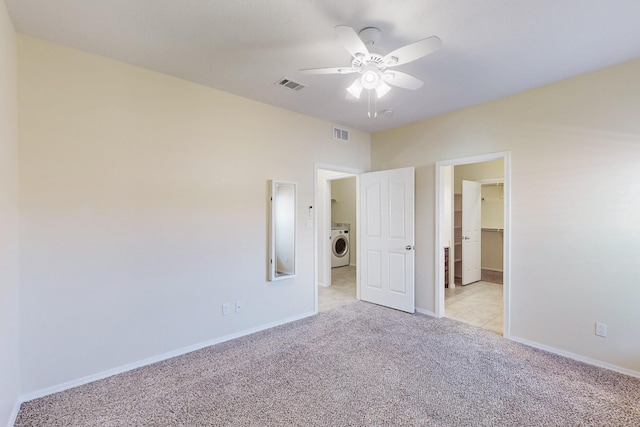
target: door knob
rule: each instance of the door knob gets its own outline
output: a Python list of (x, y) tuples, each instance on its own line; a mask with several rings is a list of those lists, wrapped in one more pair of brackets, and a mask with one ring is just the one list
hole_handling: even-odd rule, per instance
[(404, 248), (407, 250), (412, 250), (414, 247), (412, 245), (408, 245)]

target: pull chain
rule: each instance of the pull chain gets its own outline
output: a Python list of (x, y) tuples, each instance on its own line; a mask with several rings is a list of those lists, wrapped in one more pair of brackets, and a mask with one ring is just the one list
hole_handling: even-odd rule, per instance
[(377, 118), (377, 97), (378, 96), (374, 95), (374, 102), (373, 115), (371, 106), (372, 102), (371, 103), (372, 94), (373, 90), (368, 90), (368, 117), (371, 118)]

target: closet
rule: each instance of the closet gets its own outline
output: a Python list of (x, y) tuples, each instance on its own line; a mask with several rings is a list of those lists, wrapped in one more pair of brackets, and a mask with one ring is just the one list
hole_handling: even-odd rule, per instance
[(503, 256), (504, 202), (504, 189), (503, 182), (482, 183), (482, 269), (499, 272), (503, 272)]

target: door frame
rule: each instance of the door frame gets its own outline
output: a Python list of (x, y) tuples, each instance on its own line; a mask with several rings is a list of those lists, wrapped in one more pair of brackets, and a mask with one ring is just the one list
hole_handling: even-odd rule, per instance
[(434, 246), (435, 244), (435, 315), (439, 318), (443, 317), (445, 313), (444, 268), (443, 234), (444, 220), (444, 189), (445, 181), (443, 167), (485, 162), (504, 159), (504, 198), (503, 271), (503, 337), (510, 338), (510, 301), (511, 239), (511, 155), (510, 151), (499, 152), (440, 161), (435, 163), (435, 172), (436, 200), (435, 213), (436, 225)]
[[(321, 201), (318, 191), (319, 185), (330, 186), (330, 181), (352, 177), (356, 178), (356, 218), (358, 219), (360, 215), (360, 197), (359, 192), (360, 174), (365, 173), (365, 170), (345, 167), (337, 165), (316, 162), (314, 165), (314, 179), (313, 198), (316, 213), (313, 218), (314, 226), (314, 313), (318, 313), (319, 262), (319, 234), (320, 226), (318, 218), (318, 212), (322, 210), (325, 221), (324, 227), (328, 225), (326, 219), (329, 218), (329, 230), (330, 228), (330, 215), (331, 207), (330, 196)], [(356, 298), (360, 300), (360, 273), (358, 267), (356, 270)], [(319, 170), (324, 170), (336, 173), (335, 174), (325, 178), (320, 183), (318, 176)], [(357, 219), (355, 228), (356, 232), (356, 247), (359, 247), (360, 234), (359, 229), (360, 225)], [(360, 265), (360, 251), (358, 250), (356, 256), (356, 265)], [(327, 217), (327, 210), (329, 214)]]

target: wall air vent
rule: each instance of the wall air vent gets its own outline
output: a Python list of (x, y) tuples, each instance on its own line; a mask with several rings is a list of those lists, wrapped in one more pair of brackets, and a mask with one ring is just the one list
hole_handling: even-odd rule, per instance
[(282, 79), (275, 83), (279, 85), (295, 91), (299, 91), (307, 86), (303, 84), (286, 78), (282, 78)]
[(338, 140), (345, 141), (349, 141), (349, 132), (348, 130), (339, 128), (334, 126), (333, 129), (333, 139)]

